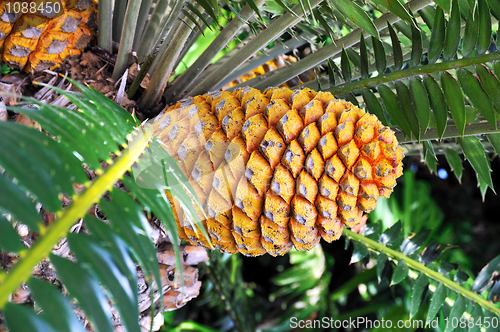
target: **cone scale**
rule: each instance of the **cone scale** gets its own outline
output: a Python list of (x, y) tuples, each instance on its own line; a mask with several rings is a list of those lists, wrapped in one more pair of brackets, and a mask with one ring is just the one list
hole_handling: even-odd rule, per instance
[(39, 71), (56, 68), (67, 56), (79, 55), (91, 39), (96, 22), (96, 2), (92, 0), (0, 0), (0, 52), (1, 60), (10, 66), (28, 71)]
[(395, 135), (374, 116), (348, 102), (337, 99), (328, 92), (316, 92), (307, 88), (294, 91), (287, 88), (270, 88), (263, 92), (247, 87), (231, 92), (223, 91), (186, 99), (165, 109), (154, 121), (155, 133), (164, 144), (167, 152), (175, 158), (196, 192), (204, 211), (197, 211), (202, 223), (193, 227), (173, 197), (169, 196), (174, 208), (180, 236), (191, 243), (212, 248), (203, 235), (202, 228), (209, 234), (212, 245), (223, 252), (256, 256), (268, 253), (274, 256), (285, 254), (294, 247), (298, 250), (308, 250), (317, 245), (321, 238), (330, 243), (340, 237), (343, 227), (353, 227), (361, 222), (362, 216), (375, 208), (378, 197), (389, 197), (402, 171), (403, 150), (399, 148)]

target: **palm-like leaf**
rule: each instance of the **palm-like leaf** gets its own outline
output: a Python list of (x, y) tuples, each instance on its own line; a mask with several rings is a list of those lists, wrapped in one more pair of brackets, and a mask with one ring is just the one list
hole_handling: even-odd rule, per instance
[[(143, 154), (151, 139), (150, 127), (141, 128), (127, 112), (96, 91), (74, 82), (85, 95), (57, 90), (79, 108), (75, 110), (58, 107), (32, 100), (30, 107), (17, 107), (17, 111), (37, 121), (49, 132), (49, 136), (34, 129), (8, 122), (0, 122), (3, 142), (0, 153), (2, 191), (0, 195), (0, 208), (10, 216), (9, 221), (4, 217), (0, 217), (0, 225), (10, 237), (0, 242), (0, 248), (17, 254), (21, 259), (9, 271), (0, 273), (0, 307), (4, 309), (6, 322), (12, 331), (25, 329), (24, 322), (40, 329), (44, 326), (56, 330), (78, 330), (69, 326), (74, 326), (76, 317), (67, 309), (68, 301), (58, 295), (53, 295), (57, 301), (51, 302), (44, 301), (44, 296), (55, 294), (56, 290), (40, 281), (32, 280), (28, 282), (35, 300), (42, 307), (44, 314), (37, 316), (16, 305), (7, 302), (11, 293), (24, 281), (28, 281), (32, 268), (48, 255), (59, 277), (98, 329), (104, 331), (112, 331), (110, 306), (107, 297), (114, 300), (128, 330), (138, 330), (138, 298), (136, 262), (141, 266), (149, 283), (156, 282), (158, 289), (162, 287), (155, 247), (151, 237), (151, 228), (143, 210), (153, 213), (161, 220), (171, 238), (178, 238), (177, 229), (170, 205), (164, 194), (165, 185), (147, 189), (139, 186), (132, 178), (124, 174)], [(109, 225), (89, 216), (85, 217), (85, 224), (90, 235), (68, 234), (71, 226), (86, 214), (90, 207), (100, 201), (101, 210), (109, 221)], [(30, 249), (24, 248), (17, 233), (11, 228), (13, 223), (22, 223), (41, 236)], [(51, 253), (53, 246), (65, 235), (76, 261), (71, 261)], [(35, 206), (39, 201), (46, 211), (57, 214), (56, 219), (49, 226), (43, 223)], [(93, 181), (89, 181), (82, 163), (99, 174)], [(120, 177), (129, 192), (113, 186)], [(71, 198), (71, 203), (63, 210), (62, 197)], [(173, 244), (180, 267), (179, 245), (174, 240)], [(75, 193), (74, 184), (84, 185), (83, 191)], [(109, 199), (99, 199), (110, 189)], [(109, 295), (104, 294), (101, 284), (107, 289)], [(110, 165), (103, 170), (101, 162)], [(59, 319), (52, 319), (55, 313)]]

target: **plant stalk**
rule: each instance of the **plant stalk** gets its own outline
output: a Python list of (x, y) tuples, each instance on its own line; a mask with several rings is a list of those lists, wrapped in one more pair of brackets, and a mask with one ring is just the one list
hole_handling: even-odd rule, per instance
[[(165, 92), (167, 103), (169, 103), (175, 100), (181, 95), (191, 86), (219, 52), (233, 39), (236, 34), (246, 23), (237, 18), (233, 18), (220, 33), (202, 54), (183, 74), (176, 79), (174, 84)], [(246, 21), (250, 19), (255, 13), (247, 3), (240, 12), (240, 16)], [(264, 0), (258, 0), (254, 3), (259, 7), (264, 3)]]
[(140, 38), (140, 43), (135, 48), (137, 51), (137, 55), (141, 63), (143, 62), (149, 53), (157, 39), (158, 35), (159, 27), (163, 26), (169, 14), (167, 14), (169, 1), (167, 0), (159, 0), (156, 4), (152, 14), (147, 22), (145, 27), (143, 33)]
[[(180, 1), (176, 3), (176, 7), (178, 5), (179, 12), (176, 13), (172, 12), (168, 18), (166, 24), (163, 28), (160, 34), (157, 35), (157, 39), (153, 46), (154, 46), (150, 54), (152, 55), (153, 61), (152, 65), (148, 72), (151, 76), (155, 72), (156, 68), (161, 60), (161, 59), (165, 57), (167, 52), (171, 52), (170, 45), (176, 36), (180, 29), (184, 29), (188, 26), (192, 31), (194, 24), (193, 22), (185, 24), (187, 17), (182, 14), (182, 11), (185, 1)], [(183, 41), (185, 43), (189, 35), (189, 33)], [(174, 8), (175, 11), (177, 8)]]
[[(203, 81), (203, 80), (214, 72), (218, 70), (221, 66), (223, 64), (236, 54), (237, 52), (245, 46), (244, 44), (240, 42), (241, 43), (236, 43), (232, 49), (231, 49), (226, 53), (217, 61), (212, 63), (208, 66), (206, 68), (197, 78), (197, 82), (199, 82)], [(189, 87), (192, 88), (192, 86)]]
[(156, 105), (159, 101), (167, 84), (177, 59), (182, 50), (185, 41), (194, 25), (194, 23), (190, 21), (188, 24), (180, 23), (181, 24), (173, 36), (171, 42), (163, 44), (159, 54), (151, 66), (157, 65), (152, 74), (149, 86), (144, 93), (139, 101), (139, 108), (149, 109)]
[[(191, 48), (195, 43), (202, 35), (202, 31), (204, 31), (198, 28), (193, 31), (190, 34), (185, 42), (181, 52), (179, 55), (177, 60), (174, 66), (174, 70), (177, 69), (180, 64), (184, 58)], [(205, 18), (211, 25), (213, 20), (205, 14)]]
[(392, 73), (379, 75), (375, 77), (348, 83), (341, 84), (330, 89), (330, 92), (335, 95), (355, 91), (367, 87), (369, 87), (418, 75), (445, 71), (483, 63), (495, 61), (500, 59), (500, 51), (479, 56), (431, 64), (393, 72)]
[(139, 59), (144, 59), (149, 54), (151, 54), (154, 59), (157, 55), (151, 53), (156, 53), (156, 49), (161, 48), (161, 43), (165, 44), (165, 39), (169, 38), (170, 35), (175, 32), (178, 25), (177, 22), (185, 2), (185, 0), (176, 0), (174, 6), (170, 12), (168, 16), (164, 17), (161, 21), (159, 26), (159, 30), (154, 30), (152, 38), (147, 45), (143, 45), (138, 51), (138, 55)]
[(142, 0), (129, 0), (126, 11), (123, 25), (121, 38), (120, 41), (120, 45), (114, 70), (112, 76), (112, 80), (116, 81), (122, 76), (128, 66), (129, 58), (132, 50), (137, 22), (141, 5)]
[[(205, 93), (212, 89), (229, 75), (233, 71), (239, 67), (253, 55), (281, 36), (284, 31), (300, 22), (304, 18), (301, 16), (297, 17), (290, 13), (286, 13), (274, 22), (257, 36), (251, 40), (246, 45), (224, 64), (220, 66), (220, 70), (217, 70), (207, 77), (187, 94), (192, 96)], [(312, 0), (310, 2), (311, 8), (315, 8), (322, 0)], [(294, 12), (303, 14), (299, 4), (293, 8)]]
[(148, 56), (145, 61), (136, 77), (129, 88), (128, 94), (128, 98), (131, 99), (135, 96), (135, 94), (140, 86), (150, 67), (154, 59), (149, 56)]
[(72, 203), (58, 215), (58, 218), (45, 229), (41, 237), (36, 241), (32, 247), (24, 252), (20, 259), (4, 277), (0, 281), (0, 309), (3, 309), (5, 305), (9, 300), (9, 296), (24, 282), (28, 280), (34, 267), (44, 258), (48, 256), (58, 241), (65, 236), (75, 222), (83, 217), (87, 212), (123, 175), (135, 162), (142, 154), (150, 141), (152, 134), (152, 128), (148, 127), (138, 131), (133, 140), (129, 143), (129, 147), (109, 166), (103, 174), (99, 176), (79, 195), (73, 198)]
[(139, 13), (139, 15), (137, 21), (137, 26), (135, 35), (134, 39), (133, 48), (135, 50), (139, 49), (141, 44), (142, 38), (141, 38), (145, 27), (151, 6), (152, 2), (152, 0), (143, 0)]
[[(307, 43), (307, 38), (311, 38), (313, 37), (310, 33), (305, 33), (298, 36), (287, 41), (283, 44), (276, 45), (276, 46), (255, 57), (248, 61), (238, 69), (233, 72), (224, 80), (215, 87), (215, 89), (221, 88), (235, 79), (268, 62), (283, 54), (301, 46)], [(232, 87), (231, 91), (235, 89)]]
[(128, 0), (115, 0), (115, 2), (113, 14), (113, 41), (118, 42), (120, 41), (122, 32), (125, 15)]
[(401, 253), (385, 246), (360, 234), (354, 232), (346, 228), (345, 227), (342, 234), (353, 240), (364, 244), (368, 249), (378, 253), (384, 252), (391, 258), (398, 261), (404, 260), (408, 267), (414, 270), (422, 272), (428, 277), (444, 285), (448, 288), (458, 293), (472, 301), (477, 303), (484, 308), (499, 316), (500, 316), (500, 309), (491, 303), (480, 297), (476, 294), (468, 290), (437, 272)]
[(113, 4), (112, 0), (100, 0), (98, 3), (99, 28), (100, 26), (98, 37), (98, 46), (103, 49), (104, 49), (110, 53), (112, 52), (113, 30), (113, 12), (112, 8)]
[[(324, 74), (319, 77), (319, 82), (316, 80), (309, 81), (302, 84), (298, 85), (301, 89), (306, 87), (317, 91), (320, 90), (330, 90), (331, 88), (330, 79), (327, 74)], [(395, 60), (393, 56), (387, 56), (387, 67), (394, 65), (394, 60)], [(375, 62), (369, 66), (369, 72), (370, 74), (376, 71), (376, 67)], [(353, 73), (352, 81), (357, 80), (361, 78), (361, 73)], [(403, 61), (408, 61), (411, 57), (411, 53), (406, 53), (403, 57)]]
[[(433, 147), (435, 151), (436, 156), (445, 154), (445, 150), (449, 149), (454, 150), (459, 154), (464, 153), (460, 146), (454, 142), (448, 142), (446, 143), (433, 143)], [(405, 150), (404, 154), (406, 157), (411, 156), (421, 156), (423, 149), (423, 144), (406, 144), (402, 146)], [(495, 153), (494, 147), (486, 140), (482, 140), (481, 142), (485, 149), (487, 154)]]
[(136, 50), (140, 48), (141, 46), (142, 38), (142, 34), (147, 21), (153, 0), (143, 0), (140, 11), (139, 12), (139, 16), (137, 19), (137, 28), (135, 32), (134, 42), (133, 49)]
[[(500, 120), (497, 124), (498, 129), (493, 128), (487, 121), (482, 122), (473, 123), (466, 125), (464, 135), (462, 136), (469, 136), (483, 134), (487, 134), (496, 133), (500, 132)], [(443, 137), (444, 138), (462, 137), (459, 131), (455, 125), (448, 124), (446, 128)], [(436, 139), (440, 139), (436, 128), (428, 129), (425, 134), (421, 134), (420, 141), (424, 141)], [(396, 133), (396, 137), (399, 143), (408, 143), (417, 142), (417, 140), (413, 140), (408, 138), (403, 132), (399, 131)]]

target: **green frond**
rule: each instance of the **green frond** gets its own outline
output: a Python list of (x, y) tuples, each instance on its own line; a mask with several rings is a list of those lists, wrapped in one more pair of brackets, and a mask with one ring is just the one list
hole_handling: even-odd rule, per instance
[[(82, 328), (63, 328), (75, 325), (76, 315), (68, 308), (68, 301), (60, 295), (50, 296), (56, 302), (49, 304), (42, 298), (57, 291), (42, 282), (30, 279), (31, 270), (43, 259), (49, 257), (64, 285), (99, 330), (112, 331), (111, 314), (107, 298), (114, 301), (128, 331), (139, 330), (138, 294), (136, 263), (143, 269), (147, 281), (151, 284), (155, 281), (158, 290), (162, 287), (151, 227), (143, 211), (154, 213), (162, 222), (170, 238), (178, 238), (176, 223), (164, 190), (170, 190), (174, 196), (180, 192), (158, 178), (153, 188), (141, 188), (134, 179), (125, 174), (143, 155), (151, 141), (152, 130), (147, 125), (139, 128), (130, 114), (93, 89), (72, 81), (84, 94), (54, 89), (79, 108), (74, 109), (58, 107), (27, 98), (25, 106), (12, 109), (37, 121), (50, 135), (12, 122), (0, 122), (0, 137), (3, 143), (0, 149), (1, 182), (0, 209), (9, 215), (9, 220), (0, 215), (1, 249), (19, 254), (19, 261), (6, 273), (0, 274), (0, 305), (10, 331), (23, 331), (22, 319), (28, 319), (36, 331), (46, 326), (50, 329), (75, 331)], [(27, 282), (33, 289), (33, 297), (44, 311), (41, 317), (7, 301), (22, 282)], [(30, 248), (24, 248), (12, 224), (22, 223), (40, 235)], [(65, 236), (76, 261), (70, 261), (51, 253), (52, 248)], [(47, 226), (42, 221), (35, 203), (40, 203), (46, 211), (56, 213), (56, 219)], [(97, 202), (109, 224), (85, 214)], [(70, 228), (83, 217), (89, 235), (69, 233)], [(164, 164), (177, 183), (181, 182), (181, 173), (176, 165)], [(186, 209), (195, 215), (191, 200), (181, 199)], [(181, 263), (179, 245), (173, 241), (178, 267)], [(89, 182), (84, 165), (98, 176)], [(113, 186), (120, 178), (128, 191)], [(163, 160), (173, 162), (160, 146), (164, 153)], [(74, 185), (83, 186), (83, 190), (75, 192)], [(72, 201), (63, 209), (63, 199)], [(109, 198), (101, 198), (110, 189)], [(149, 165), (139, 164), (143, 171)], [(103, 168), (100, 162), (105, 162), (108, 166)], [(104, 294), (101, 284), (108, 292)]]
[[(448, 289), (459, 294), (458, 301), (466, 301), (469, 308), (470, 306), (468, 301), (478, 304), (485, 310), (490, 311), (496, 315), (500, 315), (500, 309), (483, 298), (477, 295), (474, 291), (484, 278), (487, 272), (479, 276), (481, 281), (477, 282), (475, 288), (470, 290), (462, 286), (457, 282), (451, 280), (441, 274), (441, 272), (434, 270), (430, 264), (434, 259), (425, 258), (425, 254), (432, 249), (427, 248), (423, 248), (421, 255), (418, 260), (410, 257), (417, 249), (422, 247), (422, 238), (417, 236), (410, 237), (403, 239), (401, 231), (401, 225), (397, 223), (389, 229), (382, 233), (373, 232), (366, 236), (352, 232), (351, 230), (344, 229), (344, 235), (348, 237), (352, 240), (361, 243), (357, 246), (366, 246), (360, 255), (360, 249), (354, 251), (353, 255), (357, 255), (355, 259), (360, 259), (368, 254), (366, 248), (378, 255), (384, 253), (390, 260), (384, 258), (385, 264), (391, 264), (391, 260), (397, 265), (392, 276), (391, 284), (399, 283), (408, 276), (416, 280), (413, 292), (417, 294), (414, 304), (412, 306), (414, 315), (421, 302), (417, 300), (418, 294), (422, 293), (424, 287), (428, 287), (433, 293), (430, 304), (430, 308), (427, 317), (427, 322), (433, 319), (446, 300), (451, 306), (459, 304), (450, 298), (446, 290)], [(461, 317), (465, 310), (465, 306), (461, 307), (461, 312), (457, 315)], [(383, 269), (381, 266), (378, 270), (381, 281)], [(431, 280), (426, 282), (418, 279), (427, 278)], [(410, 270), (416, 271), (416, 273), (409, 273)], [(498, 264), (494, 264), (496, 269)], [(488, 269), (492, 273), (493, 269)]]

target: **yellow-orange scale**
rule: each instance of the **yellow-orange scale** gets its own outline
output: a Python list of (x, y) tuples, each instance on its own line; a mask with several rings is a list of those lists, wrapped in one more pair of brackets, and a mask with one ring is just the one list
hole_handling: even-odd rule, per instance
[(29, 1), (15, 0), (3, 0), (0, 4), (0, 54), (4, 62), (13, 67), (30, 71), (37, 71), (56, 68), (66, 57), (79, 54), (92, 38), (96, 25), (96, 0), (33, 0)]

